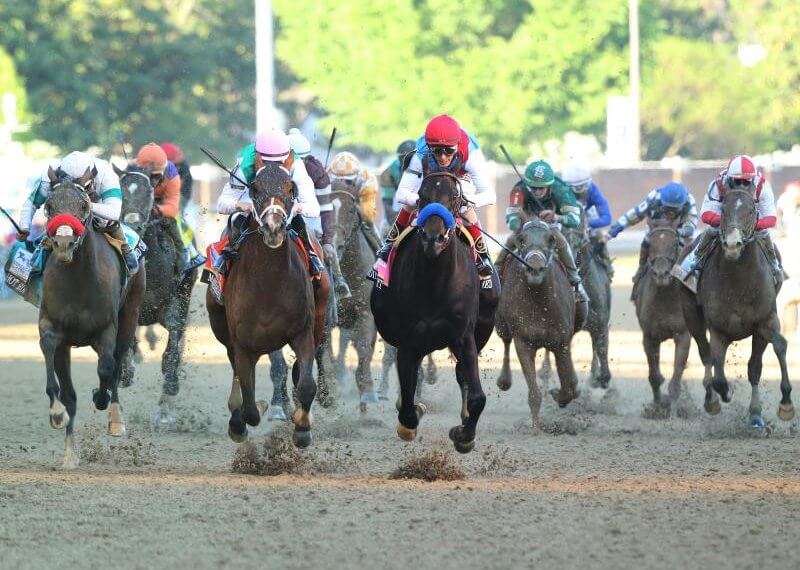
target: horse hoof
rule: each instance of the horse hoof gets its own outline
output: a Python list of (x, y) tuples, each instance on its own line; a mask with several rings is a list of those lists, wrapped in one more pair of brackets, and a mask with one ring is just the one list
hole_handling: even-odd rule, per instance
[(243, 432), (240, 433), (236, 432), (229, 424), (228, 434), (231, 440), (236, 443), (242, 443), (248, 439), (248, 432), (246, 427), (244, 427)]
[(108, 435), (114, 437), (123, 437), (127, 432), (125, 422), (109, 421), (108, 426)]
[(793, 404), (790, 404), (785, 405), (779, 403), (777, 415), (783, 421), (789, 421), (793, 419), (795, 415)]
[(51, 407), (49, 412), (50, 424), (53, 429), (63, 429), (69, 421), (69, 415), (64, 406), (61, 402), (56, 401)]
[(310, 429), (301, 429), (295, 428), (292, 437), (295, 447), (300, 448), (307, 448), (312, 442), (312, 434)]
[(114, 437), (123, 437), (126, 433), (126, 428), (120, 405), (118, 402), (113, 402), (109, 408), (108, 435)]
[(512, 384), (512, 381), (510, 377), (507, 378), (502, 375), (497, 379), (496, 383), (498, 387), (501, 391), (505, 391), (509, 390)]
[(153, 414), (152, 423), (153, 430), (157, 432), (162, 431), (170, 431), (174, 430), (175, 422), (175, 415), (169, 410), (162, 409)]
[(401, 423), (398, 423), (397, 430), (397, 434), (401, 440), (406, 441), (412, 441), (416, 438), (417, 430), (408, 428)]
[(105, 389), (93, 388), (92, 398), (94, 403), (97, 410), (102, 411), (107, 409), (110, 398), (110, 392)]
[(721, 411), (721, 405), (719, 400), (715, 399), (710, 401), (706, 401), (704, 404), (704, 408), (709, 415), (718, 415)]
[(268, 408), (267, 413), (267, 421), (279, 421), (283, 422), (287, 421), (287, 416), (282, 406), (280, 405), (273, 405)]
[(463, 425), (460, 425), (452, 427), (449, 433), (449, 437), (453, 443), (456, 450), (460, 453), (465, 454), (471, 452), (474, 448), (475, 440), (474, 436), (469, 439), (466, 438)]

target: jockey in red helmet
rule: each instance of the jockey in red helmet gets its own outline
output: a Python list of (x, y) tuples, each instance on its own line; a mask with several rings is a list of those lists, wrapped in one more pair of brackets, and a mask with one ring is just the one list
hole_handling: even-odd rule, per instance
[(460, 178), (464, 195), (471, 203), (464, 206), (460, 214), (475, 243), (478, 256), (477, 265), (483, 288), (491, 288), (493, 267), (480, 229), (480, 225), (475, 208), (496, 203), (496, 193), (488, 182), (486, 160), (478, 144), (458, 123), (455, 119), (447, 115), (439, 115), (431, 120), (426, 127), (424, 136), (417, 141), (416, 151), (402, 176), (397, 189), (397, 201), (403, 206), (378, 253), (378, 258), (372, 278), (379, 276), (385, 267), (390, 252), (398, 236), (411, 222), (418, 200), (418, 192), (424, 175), (433, 171), (448, 171)]

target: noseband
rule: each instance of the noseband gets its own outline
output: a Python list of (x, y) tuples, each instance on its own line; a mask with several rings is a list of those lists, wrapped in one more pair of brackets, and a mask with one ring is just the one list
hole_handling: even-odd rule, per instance
[[(74, 246), (75, 248), (79, 247), (88, 232), (89, 226), (92, 216), (91, 205), (91, 201), (85, 191), (75, 182), (64, 180), (51, 185), (51, 195), (58, 188), (68, 184), (69, 186), (64, 188), (76, 193), (89, 207), (87, 215), (82, 218), (76, 216), (70, 212), (58, 212), (61, 213), (68, 213), (76, 218), (83, 225), (86, 230), (77, 237)], [(49, 212), (47, 217), (50, 218)]]

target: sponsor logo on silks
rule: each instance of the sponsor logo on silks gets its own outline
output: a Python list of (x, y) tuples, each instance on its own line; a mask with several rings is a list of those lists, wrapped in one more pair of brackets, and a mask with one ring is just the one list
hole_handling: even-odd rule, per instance
[(535, 168), (534, 175), (535, 177), (540, 178), (544, 177), (545, 173), (545, 168), (541, 165), (540, 165)]

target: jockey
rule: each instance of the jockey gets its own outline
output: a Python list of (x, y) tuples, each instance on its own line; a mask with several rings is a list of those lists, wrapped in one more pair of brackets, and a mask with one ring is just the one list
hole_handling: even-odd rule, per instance
[(176, 166), (181, 181), (180, 186), (180, 209), (182, 213), (186, 206), (191, 201), (193, 186), (193, 178), (191, 174), (190, 168), (180, 148), (175, 144), (168, 142), (162, 142), (160, 145), (165, 152), (168, 160)]
[(578, 202), (584, 208), (587, 224), (587, 228), (590, 238), (595, 238), (601, 245), (599, 252), (608, 273), (613, 275), (613, 266), (608, 251), (603, 229), (611, 224), (611, 215), (608, 203), (601, 189), (592, 179), (588, 170), (577, 164), (566, 166), (562, 174), (562, 179), (571, 189)]
[(768, 230), (776, 225), (777, 217), (774, 194), (771, 185), (757, 169), (752, 158), (746, 155), (737, 155), (731, 159), (727, 167), (718, 174), (710, 183), (703, 202), (701, 216), (702, 221), (709, 226), (701, 236), (694, 248), (679, 265), (674, 265), (672, 274), (692, 290), (696, 290), (696, 279), (694, 272), (701, 269), (706, 257), (710, 253), (712, 244), (718, 235), (722, 212), (722, 195), (726, 189), (752, 189), (755, 195), (757, 208), (756, 238), (761, 244), (774, 273), (775, 279), (778, 284), (783, 278), (783, 271)]
[(149, 177), (154, 190), (153, 217), (163, 217), (165, 230), (173, 242), (177, 252), (177, 273), (182, 274), (187, 265), (185, 246), (177, 218), (179, 211), (181, 181), (177, 167), (167, 159), (167, 155), (163, 148), (155, 143), (149, 143), (140, 148), (135, 159), (136, 165), (145, 170)]
[(397, 214), (394, 203), (397, 189), (406, 165), (407, 167), (406, 157), (416, 149), (416, 143), (411, 139), (401, 142), (396, 151), (397, 156), (383, 172), (379, 175), (381, 198), (383, 203), (385, 219), (387, 224), (394, 220)]
[[(312, 218), (304, 220), (315, 228), (314, 229), (322, 243), (325, 261), (332, 270), (335, 290), (340, 299), (352, 297), (348, 284), (341, 273), (336, 253), (333, 245), (334, 229), (334, 210), (331, 195), (331, 182), (328, 174), (323, 164), (311, 154), (311, 144), (298, 128), (291, 128), (288, 134), (289, 141), (296, 158), (302, 159), (309, 176), (313, 181), (317, 200), (320, 206), (320, 218)], [(314, 221), (319, 220), (319, 227), (314, 227)]]
[[(81, 178), (89, 169), (93, 174), (92, 180), (85, 189), (91, 201), (91, 207), (94, 225), (98, 230), (108, 234), (122, 243), (121, 250), (130, 273), (135, 273), (139, 266), (135, 254), (127, 242), (119, 221), (122, 203), (122, 194), (118, 177), (109, 162), (92, 156), (86, 153), (76, 151), (65, 156), (55, 170), (59, 177), (68, 176), (74, 179)], [(20, 229), (16, 236), (18, 241), (25, 241), (28, 237), (32, 220), (35, 213), (45, 202), (50, 192), (50, 182), (46, 171), (34, 184), (31, 192), (21, 210)]]
[(340, 189), (355, 195), (358, 199), (362, 222), (362, 232), (369, 243), (374, 252), (382, 245), (376, 229), (375, 224), (377, 217), (377, 204), (378, 184), (377, 179), (351, 152), (341, 152), (333, 157), (329, 171), (334, 191)]
[(403, 205), (378, 254), (374, 273), (380, 274), (379, 265), (385, 265), (395, 241), (411, 222), (418, 203), (418, 193), (424, 175), (432, 171), (447, 171), (460, 178), (464, 197), (472, 203), (463, 206), (460, 214), (465, 226), (473, 239), (478, 257), (476, 263), (481, 281), (487, 281), (491, 286), (492, 263), (480, 230), (480, 225), (475, 209), (496, 203), (496, 194), (488, 181), (486, 160), (476, 141), (449, 115), (439, 115), (428, 123), (424, 136), (418, 139), (415, 153), (412, 157), (408, 167), (403, 173), (397, 189), (397, 202)]
[[(685, 186), (679, 183), (671, 182), (657, 189), (652, 190), (641, 203), (631, 209), (622, 216), (618, 220), (609, 230), (609, 237), (614, 238), (627, 227), (638, 223), (644, 219), (664, 219), (675, 221), (677, 233), (682, 244), (691, 240), (697, 225), (698, 219), (696, 202)], [(639, 265), (633, 280), (635, 286), (646, 270), (650, 244), (647, 235), (641, 243)]]
[[(575, 228), (580, 224), (580, 208), (568, 186), (559, 178), (555, 176), (552, 168), (546, 161), (540, 160), (531, 163), (527, 166), (524, 175), (524, 181), (517, 182), (511, 192), (509, 206), (506, 213), (506, 224), (515, 233), (521, 228), (526, 220), (526, 214), (536, 216), (557, 229), (561, 226)], [(556, 251), (560, 261), (566, 270), (570, 284), (575, 288), (576, 298), (583, 301), (587, 299), (571, 248), (563, 235), (560, 231), (553, 231)], [(508, 255), (507, 251), (503, 250), (497, 260), (497, 267), (500, 268)], [(513, 234), (507, 241), (506, 246), (513, 250)]]
[(239, 153), (237, 164), (229, 181), (225, 186), (217, 201), (217, 212), (232, 215), (230, 245), (230, 251), (235, 251), (237, 238), (247, 228), (248, 216), (238, 215), (242, 213), (250, 213), (253, 206), (248, 190), (236, 177), (250, 184), (254, 181), (257, 173), (265, 162), (277, 162), (288, 171), (298, 190), (297, 199), (290, 215), (290, 224), (303, 241), (309, 256), (310, 265), (309, 270), (312, 277), (319, 275), (325, 269), (311, 244), (303, 217), (315, 218), (320, 216), (320, 206), (317, 200), (313, 182), (307, 173), (303, 160), (295, 161), (288, 136), (280, 130), (275, 129), (258, 134), (254, 144), (250, 144)]

